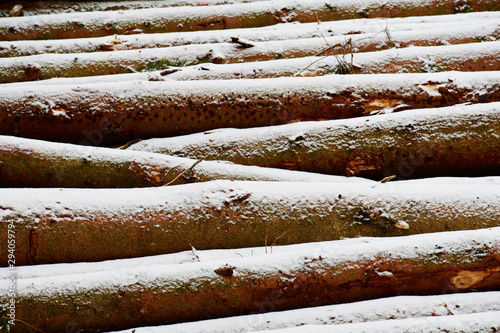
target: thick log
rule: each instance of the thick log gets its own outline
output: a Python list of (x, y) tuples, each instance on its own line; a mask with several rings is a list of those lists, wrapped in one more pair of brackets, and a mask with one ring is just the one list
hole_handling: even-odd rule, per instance
[[(378, 19), (363, 19), (310, 23), (288, 25), (280, 24), (272, 26), (256, 28), (153, 34), (123, 35), (115, 37), (105, 37), (63, 40), (0, 41), (0, 57), (25, 56), (46, 53), (74, 53), (166, 47), (201, 44), (227, 43), (235, 36), (257, 42), (263, 42), (287, 40), (287, 42), (274, 44), (267, 49), (260, 49), (260, 60), (279, 57), (295, 57), (311, 55), (321, 51), (327, 46), (325, 42), (305, 45), (298, 43), (297, 39), (305, 39), (325, 36), (331, 45), (342, 44), (351, 37), (354, 52), (366, 52), (394, 46), (402, 47), (440, 45), (444, 43), (454, 44), (496, 40), (500, 37), (500, 30), (496, 23), (500, 18), (499, 12), (479, 12), (457, 15), (440, 15), (436, 16)], [(232, 48), (219, 49), (217, 53), (224, 53), (224, 58), (219, 61), (234, 61), (251, 50), (237, 52)], [(186, 53), (178, 53), (183, 49), (178, 49), (176, 56), (191, 61), (196, 59), (188, 54), (197, 53), (200, 60), (211, 50), (204, 48), (205, 54), (198, 54), (201, 51), (189, 46)], [(255, 50), (251, 51), (254, 58), (258, 55)]]
[[(203, 161), (199, 163), (195, 160), (156, 154), (117, 149), (101, 148), (48, 142), (12, 137), (0, 136), (0, 187), (44, 187), (107, 188), (141, 187), (171, 185), (196, 182), (201, 182), (219, 179), (263, 181), (302, 181), (335, 182), (352, 181), (348, 178), (300, 172), (276, 170), (252, 166), (245, 166), (213, 161)], [(357, 182), (369, 181), (361, 179), (351, 180)]]
[[(292, 328), (307, 325), (337, 325), (334, 332), (337, 332), (338, 325), (362, 323), (379, 325), (378, 322), (384, 322), (386, 330), (389, 323), (393, 321), (399, 323), (405, 319), (414, 320), (420, 317), (426, 317), (427, 321), (431, 317), (440, 316), (443, 321), (450, 320), (456, 321), (457, 316), (495, 311), (500, 311), (500, 305), (496, 300), (500, 298), (500, 292), (487, 292), (473, 293), (456, 293), (449, 295), (444, 294), (437, 296), (401, 296), (351, 303), (259, 314), (216, 319), (211, 320), (176, 324), (153, 327), (134, 328), (136, 333), (182, 333), (186, 332), (195, 333), (209, 332), (228, 333), (239, 332), (268, 331), (274, 329)], [(129, 329), (121, 333), (131, 333)]]
[[(130, 146), (128, 149), (162, 153), (178, 156), (211, 160), (226, 160), (236, 163), (350, 176), (355, 175), (370, 178), (379, 179), (393, 174), (405, 178), (431, 177), (455, 175), (462, 176), (499, 175), (500, 167), (500, 102), (466, 106), (462, 105), (426, 110), (413, 110), (364, 118), (291, 124), (281, 126), (239, 130), (229, 129), (172, 138), (146, 140)], [(439, 95), (439, 88), (430, 83), (427, 87)]]
[[(327, 38), (316, 38), (263, 42), (254, 42), (254, 48), (240, 48), (232, 43), (204, 44), (128, 51), (74, 54), (39, 55), (17, 58), (15, 57), (0, 59), (0, 83), (41, 80), (56, 77), (72, 77), (106, 75), (148, 71), (167, 68), (173, 66), (191, 65), (209, 62), (222, 63), (251, 62), (281, 58), (294, 58), (318, 55), (326, 56), (343, 55), (349, 64), (353, 50), (364, 52), (385, 49), (395, 45), (406, 47), (414, 45), (427, 46), (451, 42), (460, 44), (477, 40), (478, 36), (467, 32), (471, 29), (462, 28), (436, 32), (428, 29), (426, 34), (419, 31), (391, 33), (390, 39), (384, 34), (373, 36), (360, 36), (349, 45), (345, 44), (345, 36)], [(450, 60), (441, 62), (440, 70), (467, 70), (471, 63), (480, 56), (470, 50), (463, 65), (456, 59), (455, 64)], [(490, 65), (496, 63), (498, 57), (493, 54), (487, 54), (483, 59), (470, 70), (496, 69)], [(392, 69), (405, 60), (393, 56), (384, 62), (393, 62)], [(434, 60), (414, 59), (414, 63), (423, 65)], [(489, 30), (480, 30), (480, 36), (490, 36)], [(421, 71), (428, 72), (434, 69), (428, 64)], [(473, 43), (467, 46), (472, 49), (479, 47)], [(411, 54), (410, 50), (403, 48), (402, 53)], [(344, 69), (341, 74), (351, 73), (352, 71)], [(387, 72), (388, 68), (382, 68), (377, 72)], [(113, 43), (117, 43), (118, 39), (110, 39)], [(337, 64), (333, 57), (329, 62)], [(361, 58), (368, 56), (361, 54)], [(500, 28), (497, 29), (500, 37)], [(435, 62), (443, 59), (434, 59)], [(416, 70), (407, 70), (408, 73)]]
[(196, 7), (157, 8), (128, 11), (97, 12), (44, 15), (32, 17), (23, 17), (3, 18), (0, 24), (0, 40), (23, 40), (73, 38), (105, 36), (128, 33), (152, 33), (256, 27), (294, 21), (309, 22), (362, 18), (387, 17), (399, 17), (453, 14), (462, 12), (494, 10), (498, 4), (496, 0), (469, 0), (467, 5), (459, 6), (452, 0), (431, 0), (425, 1), (403, 0), (395, 4), (381, 6), (379, 1), (369, 0), (354, 3), (348, 2), (339, 3), (320, 0), (312, 0), (305, 3), (277, 0), (252, 3)]
[(59, 86), (43, 85), (5, 85), (0, 92), (0, 134), (55, 141), (97, 145), (123, 144), (136, 138), (165, 137), (193, 133), (217, 128), (230, 127), (242, 128), (282, 124), (302, 120), (319, 120), (355, 117), (368, 115), (375, 111), (391, 108), (400, 109), (437, 107), (469, 102), (488, 102), (500, 100), (500, 71), (471, 73), (395, 74), (309, 77), (244, 80), (214, 80), (208, 85), (203, 81), (181, 82), (153, 82), (133, 81)]
[[(395, 236), (451, 230), (475, 229), (496, 226), (500, 224), (500, 193), (496, 178), (481, 180), (457, 180), (453, 182), (437, 179), (432, 181), (381, 183), (364, 182), (356, 183), (292, 183), (220, 181), (145, 189), (0, 189), (2, 212), (0, 226), (0, 240), (6, 245), (9, 225), (15, 225), (16, 265), (105, 260), (145, 256), (187, 250), (190, 243), (198, 249), (230, 248), (257, 246), (270, 245), (280, 235), (279, 244), (288, 244), (339, 239), (343, 237), (368, 236)], [(0, 265), (7, 266), (7, 246), (0, 249)]]
[[(399, 295), (423, 295), (473, 291), (499, 290), (500, 286), (500, 227), (484, 230), (442, 233), (377, 240), (360, 239), (363, 243), (336, 242), (304, 244), (284, 248), (282, 253), (262, 254), (263, 248), (255, 249), (257, 254), (249, 256), (250, 249), (243, 249), (242, 258), (204, 261), (180, 264), (147, 264), (147, 258), (143, 259), (141, 267), (123, 268), (109, 263), (110, 267), (102, 271), (73, 273), (71, 265), (67, 265), (64, 273), (17, 280), (16, 317), (43, 331), (58, 332), (70, 327), (85, 331), (126, 329), (131, 327), (157, 325), (261, 312), (275, 311), (371, 299)], [(0, 304), (8, 304), (7, 287), (1, 286)], [(16, 326), (16, 332), (28, 332), (32, 329), (19, 322)], [(37, 271), (50, 271), (54, 266), (40, 266)]]

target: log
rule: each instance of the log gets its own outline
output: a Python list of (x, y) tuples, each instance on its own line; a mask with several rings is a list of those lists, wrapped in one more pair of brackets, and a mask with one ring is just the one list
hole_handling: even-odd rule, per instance
[[(495, 290), (500, 289), (500, 227), (482, 230), (442, 233), (376, 240), (362, 239), (358, 243), (332, 242), (307, 244), (285, 247), (282, 252), (263, 254), (263, 248), (253, 250), (257, 253), (250, 257), (250, 249), (241, 249), (243, 258), (221, 259), (180, 264), (148, 264), (148, 258), (143, 258), (142, 267), (123, 268), (117, 263), (109, 263), (105, 270), (73, 274), (72, 265), (66, 265), (65, 273), (17, 280), (16, 317), (43, 331), (62, 331), (70, 325), (78, 330), (91, 331), (99, 330), (106, 331), (205, 319), (357, 301), (399, 295), (422, 295)], [(9, 302), (6, 286), (1, 286), (0, 305)], [(16, 332), (27, 332), (33, 330), (19, 322), (16, 326)], [(39, 271), (51, 271), (52, 266), (38, 266)]]
[[(267, 331), (277, 329), (290, 328), (307, 325), (336, 325), (335, 330), (342, 324), (353, 324), (366, 322), (366, 325), (375, 324), (382, 322), (387, 326), (389, 321), (399, 323), (405, 319), (414, 320), (420, 317), (443, 317), (442, 321), (451, 320), (456, 320), (457, 316), (495, 311), (500, 311), (500, 305), (496, 301), (500, 296), (500, 292), (486, 292), (456, 293), (448, 295), (444, 294), (437, 296), (401, 296), (358, 302), (268, 313), (256, 314), (243, 316), (214, 319), (203, 321), (183, 323), (152, 327), (134, 328), (136, 333), (159, 333), (168, 331), (170, 333), (181, 333), (188, 332), (193, 333), (212, 332), (225, 333), (240, 332)], [(131, 332), (128, 330), (121, 333)]]
[[(462, 176), (500, 175), (500, 147), (499, 143), (500, 129), (500, 102), (466, 106), (462, 105), (424, 110), (410, 110), (397, 113), (354, 119), (300, 123), (256, 129), (228, 129), (171, 138), (146, 140), (130, 146), (128, 149), (153, 152), (209, 160), (227, 160), (235, 163), (349, 176), (359, 176), (379, 180), (390, 175), (396, 175), (402, 178), (415, 178), (457, 175)], [(438, 94), (439, 89), (435, 85), (434, 91)]]
[(157, 8), (137, 10), (59, 14), (17, 18), (4, 18), (0, 23), (0, 39), (7, 41), (18, 40), (54, 39), (108, 36), (113, 34), (136, 33), (140, 32), (153, 33), (243, 28), (264, 26), (294, 21), (309, 22), (362, 18), (387, 17), (399, 17), (453, 14), (462, 12), (494, 10), (498, 4), (496, 0), (469, 0), (466, 5), (458, 6), (454, 0), (441, 1), (435, 0), (421, 1), (403, 0), (395, 4), (381, 6), (379, 1), (371, 0), (353, 3), (349, 2), (337, 3), (321, 0), (313, 0), (306, 3), (291, 3), (286, 0), (276, 0), (251, 3), (196, 7)]
[(376, 333), (395, 332), (448, 332), (485, 332), (498, 331), (500, 327), (498, 316), (500, 316), (500, 311), (491, 311), (493, 312), (478, 313), (453, 316), (453, 318), (439, 317), (414, 318), (410, 319), (382, 321), (369, 323), (346, 324), (330, 326), (320, 325), (309, 325), (284, 329), (265, 331), (267, 333), (275, 333), (324, 332), (337, 332), (341, 333), (362, 332), (372, 332)]
[[(276, 170), (251, 166), (246, 166), (210, 161), (204, 161), (199, 163), (195, 160), (156, 154), (117, 149), (103, 148), (56, 143), (12, 137), (0, 136), (0, 187), (62, 187), (85, 188), (118, 188), (172, 185), (221, 179), (263, 181), (300, 181), (337, 182), (352, 181), (348, 178), (300, 172)], [(368, 180), (359, 179), (351, 180), (357, 182), (363, 182)]]
[[(115, 1), (111, 0), (97, 1), (81, 1), (76, 0), (70, 1), (40, 1), (32, 0), (28, 1), (24, 0), (14, 2), (22, 5), (22, 16), (30, 16), (65, 13), (78, 12), (107, 11), (114, 10), (128, 10), (150, 8), (160, 8), (178, 6), (198, 6), (215, 5), (235, 3), (241, 3), (242, 1), (238, 0), (185, 0), (165, 1), (158, 0), (136, 1)], [(10, 12), (13, 6), (13, 2), (9, 0), (0, 0), (0, 17), (10, 17)], [(243, 1), (249, 2), (248, 0)]]
[[(275, 53), (261, 50), (262, 58), (277, 57), (276, 53), (284, 53), (288, 56), (296, 57), (321, 51), (327, 44), (308, 45), (308, 47), (314, 46), (316, 50), (305, 50), (301, 45), (291, 48), (290, 45), (298, 42), (293, 40), (320, 37), (328, 38), (332, 45), (342, 44), (351, 37), (355, 52), (364, 52), (394, 46), (423, 46), (438, 45), (442, 42), (454, 44), (498, 40), (500, 30), (496, 24), (500, 18), (499, 12), (478, 12), (458, 15), (444, 15), (421, 17), (390, 18), (386, 20), (374, 19), (363, 19), (321, 22), (288, 25), (280, 24), (266, 27), (256, 28), (170, 33), (125, 35), (65, 40), (0, 41), (0, 57), (25, 56), (46, 53), (71, 53), (94, 52), (109, 50), (126, 50), (203, 44), (226, 43), (233, 36), (260, 42), (288, 40), (288, 43), (276, 44), (281, 48)], [(187, 60), (189, 53), (196, 52), (192, 46), (184, 56)], [(387, 35), (384, 31), (387, 27), (392, 43), (388, 43)], [(233, 57), (242, 56), (240, 52), (234, 54)], [(270, 51), (275, 50), (277, 46), (275, 44)]]
[[(500, 219), (500, 195), (497, 177), (483, 180), (440, 180), (413, 182), (374, 183), (370, 182), (316, 183), (219, 181), (146, 189), (0, 189), (1, 206), (0, 239), (6, 245), (9, 225), (14, 225), (16, 244), (16, 266), (63, 262), (96, 261), (171, 253), (190, 249), (189, 243), (198, 249), (231, 248), (270, 245), (281, 235), (278, 244), (292, 244), (339, 239), (343, 237), (368, 236), (396, 236), (452, 230), (475, 229), (498, 226)], [(6, 246), (0, 249), (0, 266), (8, 265)]]
[(210, 86), (201, 81), (183, 82), (155, 82), (133, 81), (60, 86), (40, 85), (5, 85), (0, 92), (0, 134), (55, 141), (106, 146), (125, 143), (138, 138), (165, 137), (199, 132), (217, 128), (232, 127), (243, 128), (282, 124), (296, 121), (347, 118), (368, 115), (375, 111), (391, 108), (396, 109), (437, 107), (469, 102), (488, 102), (500, 100), (500, 71), (479, 73), (389, 74), (371, 75), (307, 77), (246, 80), (229, 80), (211, 81)]
[[(255, 42), (251, 48), (241, 48), (231, 43), (205, 44), (113, 52), (37, 55), (19, 58), (15, 57), (0, 59), (0, 83), (41, 80), (57, 77), (73, 77), (118, 74), (159, 70), (174, 66), (192, 65), (209, 62), (220, 63), (253, 62), (281, 58), (294, 58), (317, 55), (326, 56), (343, 55), (349, 65), (352, 51), (360, 52), (375, 51), (396, 45), (403, 47), (402, 52), (410, 55), (412, 51), (404, 48), (412, 45), (431, 46), (450, 42), (455, 43), (469, 43), (477, 40), (479, 36), (465, 32), (471, 30), (466, 26), (459, 29), (446, 30), (446, 32), (430, 30), (426, 33), (419, 31), (391, 33), (390, 40), (385, 34), (356, 36), (351, 45), (345, 45), (346, 36), (275, 41), (267, 42)], [(472, 53), (472, 49), (479, 47), (472, 42), (464, 65), (460, 63), (459, 59), (444, 61), (440, 67), (421, 67), (434, 60), (414, 59), (415, 67), (424, 72), (435, 70), (467, 70), (473, 63), (471, 70), (496, 69), (492, 65), (498, 61), (495, 54), (489, 54), (474, 64), (479, 55)], [(379, 70), (379, 72), (387, 72), (388, 68), (392, 69), (405, 60), (393, 56), (389, 59), (385, 59), (386, 64), (390, 60), (397, 64)], [(120, 40), (111, 38), (111, 48), (123, 45)], [(480, 30), (480, 36), (490, 36), (491, 29)], [(340, 72), (340, 74), (352, 73), (351, 69)], [(338, 64), (333, 57), (329, 61), (333, 64)], [(415, 71), (408, 65), (409, 72)], [(361, 58), (368, 56), (361, 54)], [(500, 28), (497, 29), (500, 37)]]

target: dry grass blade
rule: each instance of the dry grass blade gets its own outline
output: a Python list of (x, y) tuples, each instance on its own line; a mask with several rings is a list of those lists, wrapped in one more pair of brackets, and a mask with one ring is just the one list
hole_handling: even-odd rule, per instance
[(187, 172), (193, 169), (196, 165), (202, 161), (203, 160), (197, 160), (192, 166), (182, 172), (178, 175), (171, 181), (163, 186), (168, 186), (172, 184), (177, 180), (183, 175)]

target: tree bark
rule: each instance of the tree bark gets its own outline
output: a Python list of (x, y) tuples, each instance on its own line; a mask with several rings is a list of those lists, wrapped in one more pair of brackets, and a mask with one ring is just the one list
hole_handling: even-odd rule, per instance
[(324, 21), (363, 18), (386, 17), (400, 17), (449, 14), (471, 11), (485, 11), (494, 10), (498, 4), (496, 0), (471, 0), (464, 6), (457, 6), (456, 2), (451, 0), (434, 0), (425, 2), (413, 1), (405, 1), (389, 6), (380, 6), (379, 1), (350, 5), (337, 5), (322, 1), (310, 1), (306, 4), (291, 4), (287, 1), (266, 1), (255, 3), (200, 7), (156, 8), (147, 10), (116, 12), (95, 12), (71, 14), (59, 14), (42, 17), (4, 18), (0, 24), (0, 39), (7, 41), (26, 39), (27, 40), (93, 37), (140, 32), (151, 33), (242, 28), (264, 26), (292, 21), (307, 22), (317, 22), (318, 18)]
[[(18, 292), (16, 298), (16, 317), (43, 331), (63, 331), (69, 322), (77, 330), (91, 331), (100, 330), (107, 331), (229, 316), (350, 302), (399, 295), (421, 295), (494, 290), (500, 289), (500, 228), (493, 228), (487, 231), (469, 231), (381, 240), (372, 243), (369, 239), (366, 244), (319, 243), (308, 248), (289, 248), (289, 252), (226, 260), (217, 260), (177, 265), (142, 265), (139, 270), (135, 267), (87, 273), (55, 275), (37, 278), (17, 279)], [(15, 332), (31, 332), (31, 328), (18, 323)], [(1, 292), (0, 303), (7, 304), (7, 292)]]
[[(171, 253), (190, 249), (189, 243), (199, 249), (230, 248), (258, 246), (269, 245), (281, 234), (278, 244), (289, 244), (340, 239), (344, 237), (367, 236), (396, 236), (452, 230), (476, 229), (500, 225), (500, 199), (497, 185), (479, 180), (457, 180), (458, 184), (437, 180), (434, 184), (421, 180), (423, 191), (414, 188), (411, 182), (395, 182), (375, 185), (371, 182), (349, 183), (282, 183), (221, 181), (148, 189), (0, 189), (2, 199), (1, 242), (6, 245), (9, 225), (15, 225), (16, 245), (16, 266), (63, 262), (96, 261)], [(1, 266), (7, 265), (7, 247), (0, 249)]]
[[(229, 42), (234, 36), (262, 43), (266, 42), (288, 40), (283, 43), (277, 43), (271, 46), (274, 53), (266, 53), (261, 49), (262, 59), (306, 56), (313, 55), (327, 47), (321, 36), (325, 37), (330, 45), (343, 44), (351, 37), (354, 52), (363, 52), (380, 50), (389, 47), (424, 46), (440, 45), (444, 43), (456, 44), (489, 41), (500, 38), (500, 29), (496, 24), (500, 16), (494, 12), (482, 12), (459, 15), (395, 18), (389, 18), (382, 22), (378, 19), (366, 19), (348, 20), (301, 24), (299, 30), (297, 26), (279, 25), (254, 29), (246, 29), (153, 34), (124, 35), (70, 40), (56, 40), (4, 41), (0, 42), (0, 57), (24, 56), (49, 53), (77, 53), (182, 46), (197, 44), (213, 44)], [(228, 62), (249, 53), (256, 57), (255, 50), (240, 50), (220, 60)], [(321, 43), (305, 45), (298, 43), (297, 39), (306, 39), (309, 38), (321, 38)], [(182, 57), (188, 60), (194, 60), (186, 55), (199, 52), (194, 48), (188, 46), (188, 51)], [(217, 53), (228, 52), (226, 48)], [(354, 24), (357, 30), (352, 30)]]
[[(0, 136), (0, 187), (62, 187), (85, 188), (115, 188), (161, 186), (168, 184), (172, 185), (221, 179), (261, 181), (303, 181), (336, 182), (348, 181), (347, 178), (308, 173), (268, 169), (254, 166), (246, 166), (207, 161), (197, 164), (195, 160), (155, 154), (116, 149), (102, 148), (54, 143), (11, 137)], [(356, 179), (360, 182), (365, 180)]]
[[(488, 292), (472, 293), (456, 293), (449, 295), (442, 294), (435, 296), (402, 296), (345, 304), (300, 309), (278, 312), (214, 319), (209, 321), (181, 323), (164, 326), (141, 328), (136, 328), (136, 333), (159, 333), (167, 331), (171, 333), (199, 333), (210, 331), (221, 333), (232, 333), (239, 330), (249, 332), (298, 327), (306, 325), (334, 325), (366, 323), (366, 325), (384, 323), (384, 333), (388, 331), (387, 326), (389, 322), (399, 323), (403, 320), (414, 320), (421, 317), (428, 320), (432, 317), (438, 316), (445, 320), (452, 318), (455, 323), (457, 316), (495, 311), (500, 311), (500, 304), (495, 300), (500, 298), (500, 292)], [(365, 330), (373, 332), (373, 328)]]
[[(284, 126), (247, 130), (230, 129), (182, 137), (148, 140), (132, 145), (127, 149), (147, 151), (208, 160), (227, 160), (235, 163), (349, 176), (355, 175), (379, 180), (392, 174), (405, 178), (431, 177), (456, 175), (461, 176), (499, 175), (500, 165), (500, 123), (499, 102), (466, 106), (457, 106), (427, 110), (411, 110), (394, 114), (381, 115), (368, 118), (312, 123), (291, 124)], [(439, 88), (432, 83), (426, 87), (438, 92)]]
[(500, 72), (471, 73), (394, 74), (342, 76), (336, 75), (317, 77), (214, 81), (209, 85), (202, 81), (182, 82), (153, 82), (133, 81), (79, 85), (51, 86), (7, 86), (0, 91), (0, 134), (91, 145), (107, 145), (122, 144), (138, 138), (167, 137), (226, 127), (244, 128), (283, 124), (297, 121), (348, 118), (370, 115), (374, 111), (391, 108), (395, 110), (444, 106), (470, 102), (488, 102), (500, 100)]
[[(109, 52), (74, 54), (63, 54), (50, 57), (40, 55), (17, 58), (13, 57), (0, 59), (0, 83), (42, 80), (57, 77), (79, 77), (163, 70), (171, 66), (183, 67), (185, 65), (194, 65), (208, 62), (225, 63), (255, 62), (280, 58), (296, 58), (315, 55), (330, 56), (330, 67), (335, 67), (338, 63), (333, 56), (339, 55), (346, 63), (346, 69), (337, 72), (341, 74), (356, 73), (360, 70), (351, 71), (350, 64), (351, 56), (363, 58), (368, 56), (359, 52), (376, 51), (376, 58), (385, 63), (380, 68), (375, 66), (363, 72), (368, 73), (396, 72), (395, 68), (402, 68), (403, 72), (424, 72), (454, 70), (472, 71), (487, 70), (498, 70), (498, 46), (499, 42), (489, 45), (492, 49), (490, 53), (481, 55), (471, 50), (485, 48), (480, 44), (471, 42), (476, 41), (477, 37), (455, 31), (447, 31), (447, 37), (440, 33), (432, 33), (425, 35), (415, 32), (412, 40), (407, 31), (391, 33), (391, 40), (383, 33), (375, 37), (361, 36), (359, 43), (355, 40), (349, 46), (344, 42), (346, 37), (342, 36), (325, 39), (319, 38), (265, 42), (256, 42), (254, 47), (243, 49), (236, 46), (232, 43), (204, 44), (114, 52)], [(428, 60), (415, 58), (406, 61), (398, 56), (380, 60), (379, 49), (387, 49), (396, 45), (403, 47), (400, 51), (410, 57), (408, 46), (431, 46), (450, 41), (457, 44), (468, 43), (469, 52), (465, 54), (462, 62), (460, 57), (453, 58), (453, 53), (449, 54), (450, 60), (443, 55), (437, 59)], [(482, 31), (482, 36), (489, 36), (488, 32)], [(433, 61), (436, 65), (430, 68)]]

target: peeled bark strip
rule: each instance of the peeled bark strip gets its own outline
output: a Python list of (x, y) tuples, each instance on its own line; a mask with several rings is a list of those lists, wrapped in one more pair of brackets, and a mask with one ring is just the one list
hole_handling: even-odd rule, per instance
[[(231, 248), (266, 245), (270, 246), (277, 237), (282, 235), (277, 244), (288, 244), (339, 239), (343, 237), (368, 236), (395, 236), (451, 230), (476, 229), (500, 225), (500, 193), (495, 178), (484, 180), (457, 180), (459, 184), (445, 180), (385, 183), (362, 182), (358, 183), (284, 183), (220, 181), (147, 189), (0, 189), (2, 214), (0, 237), (2, 244), (7, 244), (8, 224), (14, 224), (16, 232), (16, 266), (48, 263), (108, 260), (177, 252), (190, 249), (189, 243), (198, 249)], [(7, 265), (7, 248), (0, 248), (0, 265)]]
[(183, 82), (154, 82), (134, 81), (80, 85), (51, 86), (7, 85), (0, 90), (0, 134), (47, 140), (96, 145), (122, 144), (138, 138), (165, 137), (193, 133), (217, 128), (232, 127), (243, 128), (282, 124), (302, 120), (320, 120), (359, 117), (381, 110), (437, 107), (469, 102), (488, 102), (500, 100), (500, 71), (480, 73), (392, 74), (346, 76), (334, 75), (310, 78), (305, 77), (247, 80), (229, 80), (211, 81), (210, 86), (201, 81)]
[[(107, 188), (139, 187), (171, 185), (186, 183), (199, 182), (219, 179), (265, 181), (302, 181), (335, 182), (352, 181), (348, 178), (300, 172), (266, 169), (254, 166), (244, 166), (212, 161), (203, 161), (191, 169), (197, 160), (126, 150), (101, 148), (46, 142), (28, 139), (0, 136), (0, 187), (44, 187)], [(181, 177), (177, 178), (185, 170), (190, 170)], [(357, 182), (369, 181), (360, 179), (351, 180)]]
[[(72, 274), (70, 266), (65, 274), (17, 280), (16, 317), (44, 331), (63, 331), (68, 322), (77, 329), (86, 331), (123, 329), (144, 325), (149, 326), (204, 319), (356, 301), (406, 294), (417, 295), (442, 294), (459, 292), (497, 290), (500, 286), (500, 228), (405, 237), (354, 244), (339, 242), (329, 242), (289, 247), (280, 254), (255, 255), (236, 259), (203, 261), (178, 265), (142, 265), (141, 267), (110, 269), (104, 271)], [(0, 304), (7, 304), (7, 286), (2, 286)], [(19, 323), (15, 332), (28, 332), (32, 329)]]
[[(240, 130), (229, 129), (172, 138), (146, 140), (131, 146), (127, 149), (162, 153), (178, 156), (211, 160), (226, 160), (236, 163), (350, 176), (355, 175), (379, 180), (386, 176), (395, 175), (406, 178), (430, 177), (456, 175), (464, 176), (499, 175), (500, 165), (500, 103), (494, 103), (423, 110), (415, 110), (358, 119), (290, 124), (282, 126)], [(426, 87), (436, 92), (441, 89), (431, 84)]]
[(307, 3), (291, 3), (287, 0), (277, 0), (252, 3), (215, 6), (164, 8), (157, 8), (127, 11), (77, 13), (46, 15), (18, 18), (4, 18), (0, 23), (0, 39), (8, 41), (27, 39), (55, 39), (106, 36), (114, 34), (141, 33), (152, 33), (256, 27), (294, 21), (305, 22), (317, 22), (318, 18), (324, 21), (363, 18), (386, 17), (400, 17), (451, 14), (474, 11), (487, 11), (494, 10), (498, 4), (496, 0), (469, 0), (466, 5), (459, 5), (453, 0), (431, 0), (425, 1), (403, 0), (396, 4), (382, 5), (377, 0), (368, 0), (354, 3), (347, 1), (340, 3), (321, 0), (308, 1)]
[[(434, 32), (434, 30), (391, 33), (390, 40), (383, 32), (376, 35), (357, 35), (353, 37), (352, 46), (345, 44), (346, 36), (275, 41), (265, 42), (255, 42), (255, 47), (243, 48), (231, 43), (205, 44), (114, 52), (39, 55), (17, 58), (13, 57), (0, 59), (0, 83), (41, 80), (56, 77), (76, 77), (118, 74), (164, 69), (170, 66), (179, 66), (209, 62), (218, 63), (252, 62), (282, 58), (294, 58), (317, 55), (332, 56), (331, 63), (336, 63), (334, 55), (343, 55), (350, 60), (352, 50), (355, 58), (359, 52), (375, 51), (396, 46), (403, 47), (402, 52), (407, 54), (412, 50), (404, 49), (409, 46), (431, 46), (446, 43), (473, 43), (467, 45), (471, 49), (477, 48), (475, 41), (480, 37), (490, 36), (491, 29), (481, 30), (479, 34), (467, 33), (469, 27), (463, 26), (458, 29)], [(487, 56), (469, 70), (496, 70), (490, 65), (498, 60), (494, 54)], [(456, 69), (467, 70), (471, 62), (467, 57), (462, 65), (457, 58), (453, 65), (446, 66), (450, 61), (443, 61), (441, 70)], [(113, 47), (122, 45), (118, 38), (109, 38)], [(397, 64), (405, 60), (393, 56), (384, 62), (391, 61)], [(473, 54), (469, 50), (469, 57), (479, 58), (479, 54)], [(424, 59), (413, 59), (417, 64), (421, 64)], [(343, 70), (338, 73), (345, 74), (352, 72)], [(388, 72), (387, 67), (378, 72)], [(500, 38), (500, 28), (496, 28)], [(360, 54), (361, 58), (367, 55)], [(442, 60), (436, 58), (435, 62)]]
[(449, 295), (429, 296), (402, 296), (359, 302), (293, 310), (217, 319), (152, 327), (135, 328), (135, 333), (161, 333), (165, 332), (174, 333), (200, 333), (205, 332), (232, 333), (241, 329), (242, 332), (290, 328), (306, 325), (330, 325), (353, 324), (366, 322), (366, 325), (376, 324), (383, 321), (387, 332), (387, 326), (391, 321), (408, 319), (413, 320), (419, 317), (430, 317), (438, 316), (445, 320), (451, 320), (456, 322), (456, 316), (471, 314), (482, 316), (482, 312), (500, 311), (500, 304), (495, 300), (500, 299), (500, 292), (489, 292), (473, 293), (457, 293)]
[[(270, 57), (274, 58), (280, 53), (295, 57), (321, 51), (327, 44), (317, 44), (314, 49), (308, 50), (293, 40), (320, 37), (324, 36), (332, 45), (343, 44), (348, 38), (352, 38), (354, 51), (362, 52), (395, 46), (410, 46), (439, 45), (443, 42), (453, 44), (495, 40), (500, 37), (500, 29), (496, 23), (500, 18), (500, 12), (478, 12), (458, 15), (444, 15), (417, 17), (378, 19), (363, 19), (321, 22), (285, 25), (281, 24), (257, 28), (153, 34), (121, 35), (116, 37), (108, 36), (104, 37), (63, 40), (0, 41), (0, 57), (25, 56), (46, 53), (74, 53), (166, 47), (200, 44), (227, 43), (235, 36), (257, 42), (263, 42), (289, 40), (285, 45), (280, 46), (279, 52), (272, 53), (276, 46), (265, 52), (261, 51), (262, 59)], [(392, 43), (390, 43), (384, 31), (387, 27)], [(184, 56), (194, 52), (192, 46)], [(308, 44), (309, 49), (314, 45)], [(233, 57), (238, 58), (236, 52)], [(291, 44), (297, 44), (294, 48)]]

